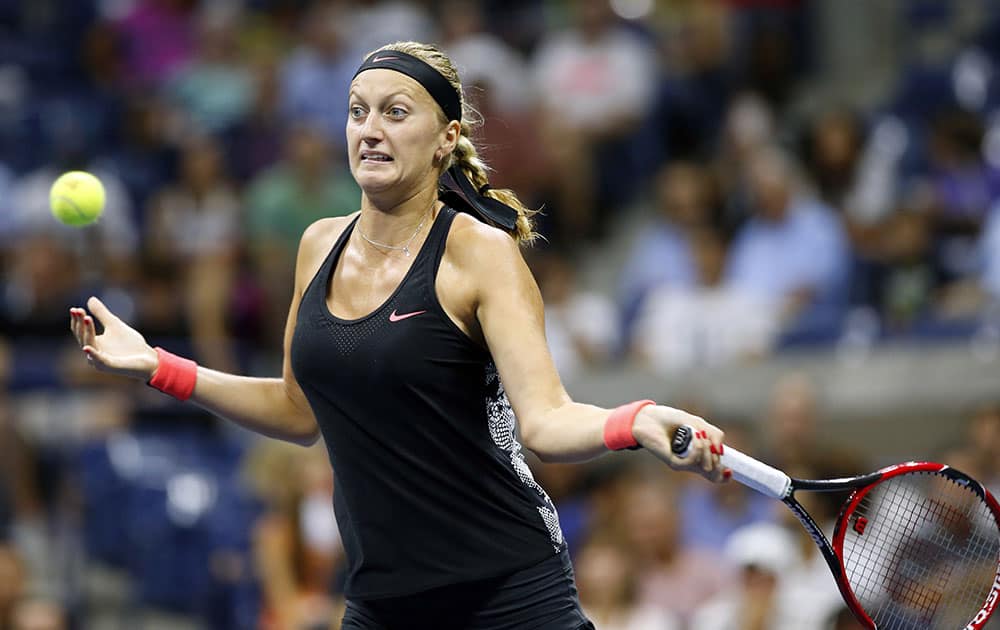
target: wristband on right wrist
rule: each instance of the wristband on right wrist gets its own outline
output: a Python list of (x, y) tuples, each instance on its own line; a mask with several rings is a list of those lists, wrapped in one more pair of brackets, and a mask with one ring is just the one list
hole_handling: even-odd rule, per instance
[(188, 400), (194, 391), (197, 378), (197, 362), (175, 355), (159, 347), (155, 347), (158, 357), (158, 367), (147, 384), (156, 389), (183, 401)]
[(618, 407), (612, 411), (605, 424), (604, 431), (604, 444), (610, 450), (635, 450), (641, 447), (633, 436), (632, 429), (636, 415), (644, 406), (656, 404), (651, 400), (639, 400)]

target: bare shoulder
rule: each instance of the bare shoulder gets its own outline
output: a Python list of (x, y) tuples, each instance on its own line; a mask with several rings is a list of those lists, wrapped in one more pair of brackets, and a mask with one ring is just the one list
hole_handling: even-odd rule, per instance
[(328, 243), (330, 238), (337, 239), (359, 212), (355, 212), (345, 216), (322, 218), (309, 225), (303, 233), (300, 243), (300, 248), (306, 248), (321, 247), (323, 243)]
[(320, 267), (329, 250), (358, 213), (357, 212), (341, 217), (332, 217), (320, 219), (313, 223), (304, 231), (300, 241), (297, 259), (297, 265), (296, 280), (298, 284), (304, 281), (308, 282)]
[(499, 267), (504, 268), (510, 265), (524, 262), (518, 244), (510, 234), (498, 228), (488, 225), (477, 219), (464, 213), (458, 213), (454, 220), (448, 239), (445, 254), (451, 263), (463, 271), (472, 273), (494, 271)]

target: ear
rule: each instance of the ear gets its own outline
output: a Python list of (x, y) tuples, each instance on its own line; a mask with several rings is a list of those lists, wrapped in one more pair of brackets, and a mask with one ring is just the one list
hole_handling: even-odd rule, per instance
[(454, 151), (461, 136), (461, 126), (459, 122), (453, 120), (448, 123), (443, 132), (442, 137), (442, 141), (438, 149), (435, 154), (435, 157), (439, 162)]

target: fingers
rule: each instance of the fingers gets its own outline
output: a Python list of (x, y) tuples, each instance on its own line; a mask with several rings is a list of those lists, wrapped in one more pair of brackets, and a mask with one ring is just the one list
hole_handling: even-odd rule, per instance
[[(724, 481), (728, 478), (722, 462), (724, 451), (724, 433), (718, 428), (699, 417), (677, 409), (657, 405), (645, 407), (636, 418), (636, 423), (633, 427), (634, 435), (638, 429), (638, 423), (641, 418), (649, 421), (644, 426), (640, 443), (655, 452), (673, 468), (695, 472), (715, 482)], [(673, 452), (672, 448), (677, 429), (683, 425), (691, 429), (692, 433), (687, 453), (682, 457)], [(647, 415), (641, 416), (644, 411)]]
[(96, 330), (93, 318), (86, 314), (86, 311), (81, 308), (75, 307), (70, 309), (71, 320), (70, 327), (72, 332), (78, 343), (84, 351), (90, 363), (94, 364), (97, 351), (94, 345), (96, 342)]
[(82, 343), (80, 339), (79, 323), (80, 313), (81, 309), (75, 308), (70, 308), (70, 329), (78, 343)]
[(106, 327), (110, 324), (116, 323), (120, 321), (117, 316), (112, 313), (97, 297), (93, 296), (87, 300), (87, 308), (91, 311), (101, 324)]
[(90, 329), (93, 330), (93, 321), (82, 308), (75, 307), (70, 309), (70, 328), (78, 343), (82, 346), (92, 341), (87, 338), (87, 322), (89, 321)]
[(102, 352), (91, 345), (86, 345), (82, 348), (87, 358), (89, 363), (95, 367), (100, 369), (106, 366), (110, 366), (109, 358)]
[(84, 345), (94, 345), (96, 341), (96, 330), (93, 318), (86, 314), (82, 319), (82, 340)]
[(724, 433), (716, 427), (701, 419), (695, 417), (698, 423), (693, 424), (695, 431), (692, 444), (692, 453), (697, 449), (699, 458), (690, 463), (694, 465), (700, 464), (700, 473), (707, 478), (716, 482), (723, 481), (727, 479), (721, 458), (724, 452)]

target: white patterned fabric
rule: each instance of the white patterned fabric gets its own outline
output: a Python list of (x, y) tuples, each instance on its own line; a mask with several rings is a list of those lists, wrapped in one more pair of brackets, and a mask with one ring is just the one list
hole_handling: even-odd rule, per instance
[(541, 503), (537, 509), (549, 533), (556, 552), (561, 551), (564, 545), (564, 540), (555, 506), (545, 491), (534, 478), (524, 458), (520, 444), (516, 436), (516, 418), (494, 364), (490, 362), (486, 367), (487, 398), (486, 403), (490, 434), (496, 446), (508, 456), (513, 470), (523, 484), (534, 493)]

